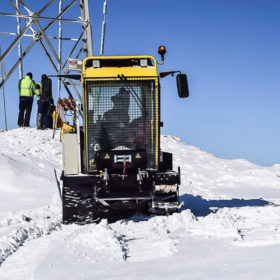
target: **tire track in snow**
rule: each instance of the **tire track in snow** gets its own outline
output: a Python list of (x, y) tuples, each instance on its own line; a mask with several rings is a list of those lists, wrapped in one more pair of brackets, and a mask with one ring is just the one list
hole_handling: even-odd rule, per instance
[[(76, 261), (81, 264), (85, 262), (94, 263), (101, 263), (109, 261), (126, 262), (134, 262), (150, 260), (170, 256), (177, 251), (177, 247), (189, 224), (192, 223), (193, 217), (189, 210), (182, 213), (170, 216), (148, 217), (141, 216), (137, 217), (132, 220), (123, 220), (110, 224), (106, 220), (102, 220), (99, 224), (91, 224), (82, 226), (76, 225), (61, 225), (59, 219), (42, 217), (38, 218), (38, 213), (31, 219), (36, 219), (34, 227), (27, 229), (29, 222), (22, 221), (22, 217), (18, 217), (18, 225), (13, 218), (13, 228), (19, 225), (20, 231), (29, 232), (22, 238), (18, 238), (15, 247), (12, 242), (8, 242), (9, 246), (8, 254), (4, 256), (2, 265), (3, 269), (0, 273), (0, 278), (4, 276), (8, 279), (22, 279), (23, 272), (26, 277), (31, 277), (36, 269), (40, 262), (47, 263), (51, 266), (56, 265), (53, 261), (60, 253), (70, 263)], [(12, 233), (7, 236), (11, 239), (15, 240), (15, 231), (12, 229)], [(14, 264), (17, 264), (17, 271), (13, 271)], [(53, 217), (58, 214), (55, 209)], [(25, 245), (19, 250), (18, 250), (21, 245)], [(9, 225), (8, 220), (5, 225)]]
[(177, 247), (186, 231), (195, 219), (188, 209), (180, 213), (174, 214), (170, 216), (151, 216), (149, 217), (139, 216), (129, 220), (122, 220), (110, 225), (110, 228), (114, 231), (116, 236), (122, 240), (122, 244), (126, 244), (122, 247), (125, 252), (126, 257), (125, 260), (131, 262), (145, 261), (170, 256), (177, 252)]
[(0, 221), (0, 267), (6, 259), (20, 248), (26, 241), (39, 238), (42, 236), (47, 235), (61, 228), (61, 222), (59, 219), (60, 215), (58, 207), (51, 206), (53, 207), (45, 207), (40, 209), (27, 211), (22, 211), (21, 213), (17, 214), (10, 213), (8, 217)]
[[(44, 269), (56, 271), (58, 265), (57, 260), (61, 261), (68, 265), (74, 263), (78, 265), (85, 263), (100, 263), (111, 261), (126, 261), (126, 245), (120, 236), (110, 226), (104, 219), (100, 224), (76, 225), (61, 225), (61, 230), (53, 232), (51, 235), (44, 235), (40, 238), (32, 239), (25, 243), (23, 247), (6, 260), (0, 268), (0, 279), (6, 280), (35, 279), (42, 279), (41, 270), (37, 268), (43, 266)], [(80, 277), (75, 277), (72, 279), (80, 279)], [(36, 273), (40, 273), (38, 278)], [(16, 265), (17, 269), (13, 269)]]
[(267, 245), (280, 244), (280, 222), (279, 218), (280, 214), (280, 209), (279, 205), (266, 205), (268, 206), (244, 207), (236, 207), (230, 208), (226, 207), (218, 209), (214, 214), (214, 212), (204, 217), (199, 217), (197, 221), (191, 227), (189, 233), (197, 237), (204, 238), (219, 239), (228, 238), (235, 246), (262, 246)]
[[(98, 224), (91, 224), (82, 226), (76, 225), (64, 225), (58, 224), (57, 228), (62, 230), (51, 229), (51, 236), (46, 231), (37, 237), (31, 236), (23, 242), (24, 246), (4, 262), (0, 274), (0, 279), (23, 279), (22, 275), (26, 276), (25, 279), (38, 279), (36, 273), (41, 273), (44, 266), (48, 269), (52, 269), (53, 273), (60, 267), (76, 262), (77, 266), (108, 263), (108, 261), (119, 262), (134, 262), (147, 261), (164, 257), (169, 257), (176, 253), (180, 246), (180, 242), (189, 235), (199, 239), (228, 239), (230, 243), (237, 245), (250, 245), (252, 241), (255, 246), (255, 237), (262, 243), (258, 245), (264, 245), (264, 238), (268, 238), (275, 242), (279, 242), (279, 236), (275, 235), (275, 229), (279, 230), (279, 222), (275, 223), (279, 217), (280, 207), (267, 206), (263, 207), (223, 208), (205, 217), (195, 218), (188, 209), (176, 214), (169, 216), (137, 216), (110, 224), (104, 219)], [(13, 223), (12, 227), (17, 226), (17, 221), (7, 219), (0, 224), (0, 231)], [(51, 219), (37, 213), (31, 218), (36, 220), (36, 224)], [(17, 216), (19, 226), (32, 222), (22, 221), (23, 217)], [(252, 231), (254, 239), (247, 235), (247, 230)], [(58, 210), (54, 209), (52, 217), (57, 215)], [(243, 238), (238, 237), (240, 233), (245, 233)], [(17, 272), (13, 269), (17, 264)], [(271, 236), (266, 236), (267, 231)], [(265, 228), (265, 232), (259, 232)], [(47, 214), (44, 208), (43, 213)], [(78, 276), (72, 279), (79, 279)], [(270, 219), (266, 218), (270, 214)]]

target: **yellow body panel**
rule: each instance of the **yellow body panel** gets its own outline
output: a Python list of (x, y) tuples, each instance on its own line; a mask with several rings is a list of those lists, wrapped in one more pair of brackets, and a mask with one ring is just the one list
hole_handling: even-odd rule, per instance
[[(107, 56), (108, 57), (104, 56), (100, 57), (88, 57), (84, 60), (83, 65), (83, 69), (82, 76), (83, 78), (98, 77), (115, 77), (122, 74), (128, 77), (130, 77), (135, 76), (133, 77), (142, 76), (157, 76), (157, 63), (154, 57), (150, 56), (115, 56), (111, 57)], [(112, 67), (92, 68), (94, 67), (85, 68), (86, 61), (94, 59), (98, 60), (107, 59), (124, 59), (128, 58), (126, 59), (136, 58), (134, 59), (148, 58), (152, 59), (154, 62), (154, 66), (142, 67)]]
[(156, 76), (157, 72), (155, 68), (153, 67), (142, 68), (125, 67), (119, 68), (115, 67), (113, 68), (89, 68), (85, 70), (85, 77), (89, 78), (90, 77), (115, 77), (122, 74), (127, 77), (147, 76), (151, 77), (152, 76)]
[(160, 118), (159, 113), (159, 87), (158, 80), (156, 80), (155, 89), (156, 87), (155, 94), (155, 105), (156, 111), (155, 109), (156, 119), (156, 143), (155, 147), (156, 147), (155, 153), (156, 153), (155, 162), (156, 170), (158, 167), (158, 163), (159, 149), (158, 151), (159, 145), (159, 136), (160, 138), (159, 131), (159, 123), (158, 123)]

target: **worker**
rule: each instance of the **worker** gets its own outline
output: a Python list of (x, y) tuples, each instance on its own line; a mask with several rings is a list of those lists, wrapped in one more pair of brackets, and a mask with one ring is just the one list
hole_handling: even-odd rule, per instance
[(52, 128), (52, 118), (49, 113), (51, 108), (53, 107), (52, 86), (52, 82), (50, 78), (48, 78), (46, 74), (43, 74), (41, 78), (41, 83), (38, 83), (36, 87), (37, 87), (37, 92), (39, 92), (38, 97), (38, 108), (37, 117), (36, 121), (37, 129)]
[(41, 90), (41, 83), (37, 83), (39, 84), (36, 84), (36, 88), (35, 93), (37, 96), (37, 103), (38, 107), (37, 108), (37, 112), (36, 123), (37, 129), (41, 129), (42, 128), (41, 123), (41, 112), (40, 114), (41, 109), (39, 107), (40, 102)]
[(35, 83), (32, 79), (33, 76), (31, 72), (28, 72), (24, 78), (19, 80), (18, 86), (20, 98), (19, 105), (18, 126), (20, 127), (24, 126), (25, 127), (29, 127), (30, 125), (30, 119), (32, 108), (33, 101), (33, 97), (35, 93), (36, 88), (35, 87)]

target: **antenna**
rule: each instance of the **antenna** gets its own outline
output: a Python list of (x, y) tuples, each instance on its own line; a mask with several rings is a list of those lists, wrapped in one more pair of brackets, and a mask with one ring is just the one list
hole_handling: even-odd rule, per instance
[(104, 49), (105, 34), (106, 20), (107, 5), (107, 1), (106, 0), (104, 1), (103, 10), (103, 16), (104, 16), (102, 24), (101, 42), (100, 51), (100, 55), (103, 55)]

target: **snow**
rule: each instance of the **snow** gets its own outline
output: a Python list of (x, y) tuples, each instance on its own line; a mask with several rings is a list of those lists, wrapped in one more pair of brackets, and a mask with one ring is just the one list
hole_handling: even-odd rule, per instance
[(180, 188), (180, 198), (184, 205), (179, 213), (168, 216), (145, 216), (141, 214), (112, 223), (102, 220), (99, 224), (81, 225), (62, 225), (61, 220), (61, 203), (57, 181), (61, 172), (61, 146), (58, 133), (53, 139), (51, 130), (39, 131), (33, 128), (20, 128), (0, 132), (0, 279), (123, 279), (268, 279), (280, 279), (279, 257), (280, 253), (280, 164), (269, 167), (258, 166), (243, 159), (230, 160), (220, 159), (198, 148), (183, 143), (178, 137), (162, 136), (161, 141), (163, 151), (173, 152), (174, 168), (181, 167), (182, 184)]

